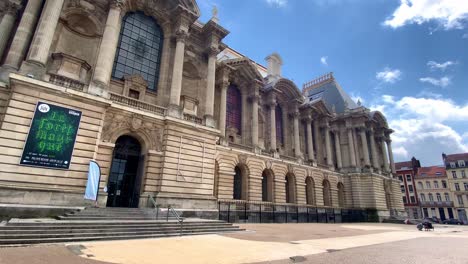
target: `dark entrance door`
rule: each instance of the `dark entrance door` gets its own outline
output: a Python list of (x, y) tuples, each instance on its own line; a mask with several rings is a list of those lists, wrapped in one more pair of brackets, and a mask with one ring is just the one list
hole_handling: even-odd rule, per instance
[(138, 207), (141, 178), (141, 171), (139, 169), (142, 157), (140, 157), (141, 151), (141, 147), (139, 143), (135, 138), (128, 136), (121, 136), (116, 142), (111, 167), (108, 184), (108, 194), (107, 207)]
[(446, 220), (444, 208), (439, 208), (439, 212), (441, 221), (442, 221)]
[(453, 218), (454, 218), (454, 216), (452, 208), (447, 208), (449, 217), (450, 219)]

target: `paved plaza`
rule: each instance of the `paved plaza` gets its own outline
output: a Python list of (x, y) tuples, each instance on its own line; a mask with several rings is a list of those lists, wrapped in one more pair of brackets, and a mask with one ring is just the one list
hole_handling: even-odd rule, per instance
[(225, 264), (244, 263), (380, 263), (468, 263), (468, 254), (464, 253), (468, 245), (468, 227), (460, 226), (437, 226), (434, 232), (420, 232), (413, 226), (386, 224), (248, 224), (240, 226), (248, 231), (236, 234), (192, 236), (157, 239), (93, 242), (62, 245), (48, 245), (28, 247), (0, 248), (0, 264), (32, 264), (59, 263), (76, 264), (122, 263), (129, 264), (162, 263), (221, 263)]

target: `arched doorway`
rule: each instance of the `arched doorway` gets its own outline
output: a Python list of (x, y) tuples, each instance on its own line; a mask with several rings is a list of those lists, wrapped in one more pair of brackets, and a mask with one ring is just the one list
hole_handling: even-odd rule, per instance
[(108, 192), (107, 207), (138, 207), (142, 174), (142, 163), (144, 159), (141, 155), (141, 146), (137, 139), (130, 136), (121, 136), (116, 140), (108, 183)]
[(274, 198), (273, 189), (273, 172), (267, 169), (263, 171), (262, 176), (262, 201), (267, 202), (273, 202)]
[(295, 182), (295, 178), (294, 174), (288, 173), (285, 178), (286, 184), (285, 182), (286, 198), (286, 203), (296, 203), (296, 195)]
[(323, 184), (323, 198), (324, 206), (332, 206), (331, 196), (330, 183), (328, 180), (324, 180), (322, 186)]
[(338, 183), (337, 188), (338, 186), (338, 197), (339, 207), (345, 207), (345, 198), (344, 187), (343, 183)]
[(247, 200), (248, 198), (247, 174), (245, 167), (241, 165), (239, 165), (235, 167), (234, 181), (233, 184), (233, 199), (236, 200)]
[(306, 180), (306, 201), (308, 205), (315, 205), (315, 184), (312, 178), (313, 177), (307, 177)]

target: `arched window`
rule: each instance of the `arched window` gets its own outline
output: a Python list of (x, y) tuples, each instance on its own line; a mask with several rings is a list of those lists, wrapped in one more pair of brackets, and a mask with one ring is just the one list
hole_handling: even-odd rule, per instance
[(295, 178), (293, 174), (287, 174), (285, 178), (286, 184), (285, 182), (286, 198), (286, 203), (295, 203), (296, 201), (295, 179)]
[(271, 171), (269, 170), (264, 170), (262, 174), (262, 201), (267, 202), (273, 202), (274, 197), (273, 194), (273, 175)]
[(242, 125), (242, 102), (241, 93), (239, 89), (238, 89), (236, 85), (231, 85), (228, 87), (227, 94), (226, 117), (226, 127), (236, 128), (239, 135), (241, 134)]
[(316, 204), (315, 199), (315, 184), (312, 178), (313, 177), (307, 177), (306, 180), (306, 201), (308, 205), (314, 205)]
[(444, 196), (445, 196), (445, 200), (448, 202), (450, 202), (450, 197), (448, 193), (445, 193)]
[(323, 197), (324, 205), (327, 206), (332, 206), (331, 197), (331, 195), (330, 184), (328, 180), (324, 180), (322, 185), (323, 187)]
[(425, 202), (426, 200), (425, 194), (421, 194), (421, 201)]
[(436, 194), (437, 200), (438, 202), (442, 202), (442, 198), (440, 193), (438, 193)]
[(275, 115), (276, 133), (276, 139), (278, 143), (283, 144), (283, 128), (282, 117), (283, 113), (282, 112), (282, 108), (278, 105), (276, 105), (275, 111)]
[(345, 206), (345, 202), (344, 185), (342, 183), (338, 183), (338, 197), (339, 207), (343, 207)]
[(431, 193), (427, 196), (429, 196), (429, 201), (433, 202), (434, 201), (433, 194)]
[(215, 161), (214, 181), (213, 190), (213, 195), (214, 197), (218, 197), (219, 191), (219, 165), (217, 161)]
[(159, 77), (160, 60), (161, 56), (163, 40), (163, 31), (154, 19), (141, 12), (130, 12), (124, 17), (121, 28), (119, 41), (114, 62), (112, 77), (120, 79), (127, 75), (140, 74), (148, 83), (148, 88), (152, 90), (157, 90), (157, 85)]
[(422, 182), (418, 182), (418, 188), (420, 189), (424, 189)]

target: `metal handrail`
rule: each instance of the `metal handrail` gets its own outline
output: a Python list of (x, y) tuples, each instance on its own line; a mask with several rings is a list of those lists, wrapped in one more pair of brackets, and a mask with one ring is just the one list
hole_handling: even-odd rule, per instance
[(179, 223), (181, 223), (185, 220), (174, 210), (174, 208), (170, 206), (168, 206), (167, 217), (167, 222), (169, 217), (169, 212), (170, 212), (175, 216)]
[(151, 202), (155, 209), (155, 219), (159, 218), (158, 217), (159, 207), (160, 207), (156, 202), (156, 200), (152, 197), (154, 196), (148, 195), (148, 198), (150, 202)]

